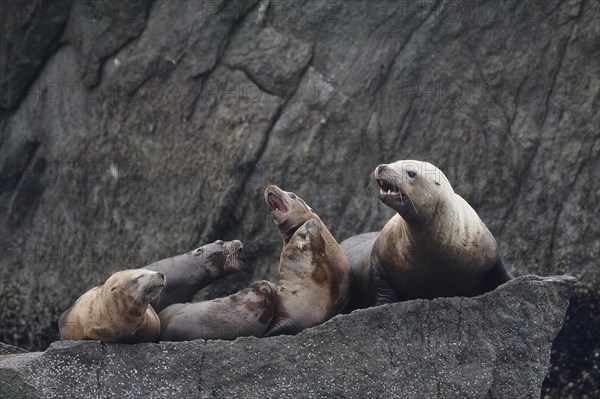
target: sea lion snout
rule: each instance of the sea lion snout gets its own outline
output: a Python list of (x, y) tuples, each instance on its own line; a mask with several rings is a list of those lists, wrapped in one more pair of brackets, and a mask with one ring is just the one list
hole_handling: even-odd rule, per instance
[(223, 247), (223, 251), (225, 255), (225, 262), (222, 267), (226, 270), (237, 272), (243, 269), (245, 265), (244, 262), (239, 258), (242, 254), (243, 250), (243, 245), (240, 240), (227, 241)]
[(143, 292), (143, 300), (149, 302), (156, 298), (160, 294), (164, 287), (166, 283), (166, 278), (163, 273), (146, 270), (141, 276), (137, 278), (137, 290)]
[(226, 251), (230, 256), (234, 258), (238, 258), (241, 254), (243, 250), (243, 245), (241, 241), (237, 240), (233, 240), (225, 243), (224, 247)]
[(269, 207), (270, 211), (273, 212), (277, 211), (284, 213), (288, 211), (288, 207), (286, 205), (284, 197), (285, 197), (285, 192), (278, 187), (274, 185), (269, 185), (265, 190), (264, 195), (265, 201)]
[(374, 175), (376, 182), (380, 188), (379, 195), (382, 201), (399, 199), (401, 200), (406, 197), (406, 190), (403, 186), (402, 178), (398, 174), (393, 168), (386, 166), (381, 170), (377, 169)]

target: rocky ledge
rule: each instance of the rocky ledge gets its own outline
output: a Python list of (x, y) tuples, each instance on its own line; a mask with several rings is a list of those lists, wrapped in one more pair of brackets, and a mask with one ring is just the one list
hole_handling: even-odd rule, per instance
[(45, 352), (0, 355), (0, 398), (97, 398), (138, 397), (153, 398), (310, 397), (497, 398), (539, 398), (541, 386), (549, 364), (551, 344), (561, 327), (575, 282), (573, 277), (547, 277), (526, 276), (514, 280), (485, 295), (473, 298), (440, 298), (433, 300), (417, 300), (356, 311), (351, 314), (338, 316), (326, 323), (293, 336), (282, 336), (271, 338), (242, 338), (232, 342), (218, 341), (165, 342), (157, 344), (111, 344), (87, 341), (53, 343)]

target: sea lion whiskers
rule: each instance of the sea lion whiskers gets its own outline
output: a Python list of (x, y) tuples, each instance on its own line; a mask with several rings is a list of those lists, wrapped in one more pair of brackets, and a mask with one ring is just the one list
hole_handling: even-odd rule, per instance
[(376, 208), (378, 203), (378, 198), (377, 194), (378, 186), (374, 178), (374, 172), (373, 172), (369, 174), (369, 180), (365, 189), (365, 194), (364, 192), (363, 198), (366, 197), (367, 192), (371, 193), (370, 198), (371, 196), (371, 208)]
[[(412, 199), (408, 193), (406, 193), (406, 197), (408, 198), (412, 205), (417, 215), (418, 218), (420, 215), (417, 208), (416, 207)], [(401, 200), (402, 202), (402, 197)]]
[(132, 308), (134, 304), (136, 304), (143, 294), (143, 291), (142, 293), (138, 293), (137, 295), (133, 297), (127, 309), (127, 313), (129, 313), (130, 309)]

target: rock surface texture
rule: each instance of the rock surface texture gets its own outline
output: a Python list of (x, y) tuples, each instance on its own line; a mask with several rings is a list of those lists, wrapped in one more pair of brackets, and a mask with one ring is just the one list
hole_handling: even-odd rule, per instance
[(232, 342), (199, 340), (191, 342), (129, 345), (82, 341), (53, 343), (47, 351), (19, 355), (0, 361), (0, 398), (12, 398), (11, 394), (20, 393), (19, 397), (46, 398), (85, 397), (106, 398), (129, 397), (160, 398), (301, 398), (336, 397), (354, 398), (377, 397), (427, 398), (538, 398), (549, 361), (551, 344), (560, 328), (575, 284), (575, 278), (526, 276), (512, 281), (492, 292), (476, 298), (444, 298), (412, 301), (356, 311), (349, 315), (338, 316), (326, 323), (293, 336), (282, 336), (271, 338), (242, 338)]
[(427, 160), (445, 171), (455, 190), (474, 207), (496, 237), (512, 274), (574, 274), (582, 283), (552, 357), (555, 363), (546, 386), (549, 396), (600, 394), (599, 300), (600, 201), (596, 170), (600, 170), (599, 70), (600, 2), (589, 0), (565, 0), (492, 2), (345, 0), (72, 1), (8, 0), (0, 8), (0, 231), (0, 341), (40, 351), (59, 336), (55, 320), (75, 299), (118, 269), (139, 267), (218, 239), (242, 239), (249, 265), (244, 272), (205, 289), (206, 299), (235, 292), (260, 279), (275, 280), (281, 243), (260, 195), (268, 183), (295, 191), (312, 205), (339, 241), (353, 234), (380, 229), (392, 212), (375, 200), (368, 174), (380, 163), (403, 159)]

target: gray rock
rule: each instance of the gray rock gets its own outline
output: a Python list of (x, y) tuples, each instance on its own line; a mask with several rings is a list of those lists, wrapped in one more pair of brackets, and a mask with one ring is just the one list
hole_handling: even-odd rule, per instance
[(61, 38), (71, 11), (71, 5), (64, 2), (57, 2), (49, 3), (42, 0), (26, 0), (17, 2), (9, 1), (3, 3), (0, 12), (1, 23), (0, 28), (0, 50), (2, 55), (0, 63), (0, 118), (3, 112), (15, 108), (27, 93), (30, 86), (44, 65), (59, 47)]
[(10, 345), (0, 342), (0, 356), (5, 355), (18, 354), (22, 353), (26, 353), (29, 352), (21, 348)]
[(31, 397), (57, 398), (72, 397), (224, 398), (239, 397), (249, 398), (386, 397), (421, 398), (539, 398), (541, 385), (549, 363), (550, 346), (561, 326), (575, 283), (575, 278), (526, 276), (509, 282), (490, 293), (474, 298), (444, 298), (412, 301), (356, 311), (348, 315), (340, 315), (321, 325), (292, 336), (268, 338), (241, 338), (231, 342), (198, 340), (190, 342), (128, 345), (83, 341), (54, 343), (44, 352), (19, 355), (0, 362), (0, 384), (4, 397), (21, 389)]

